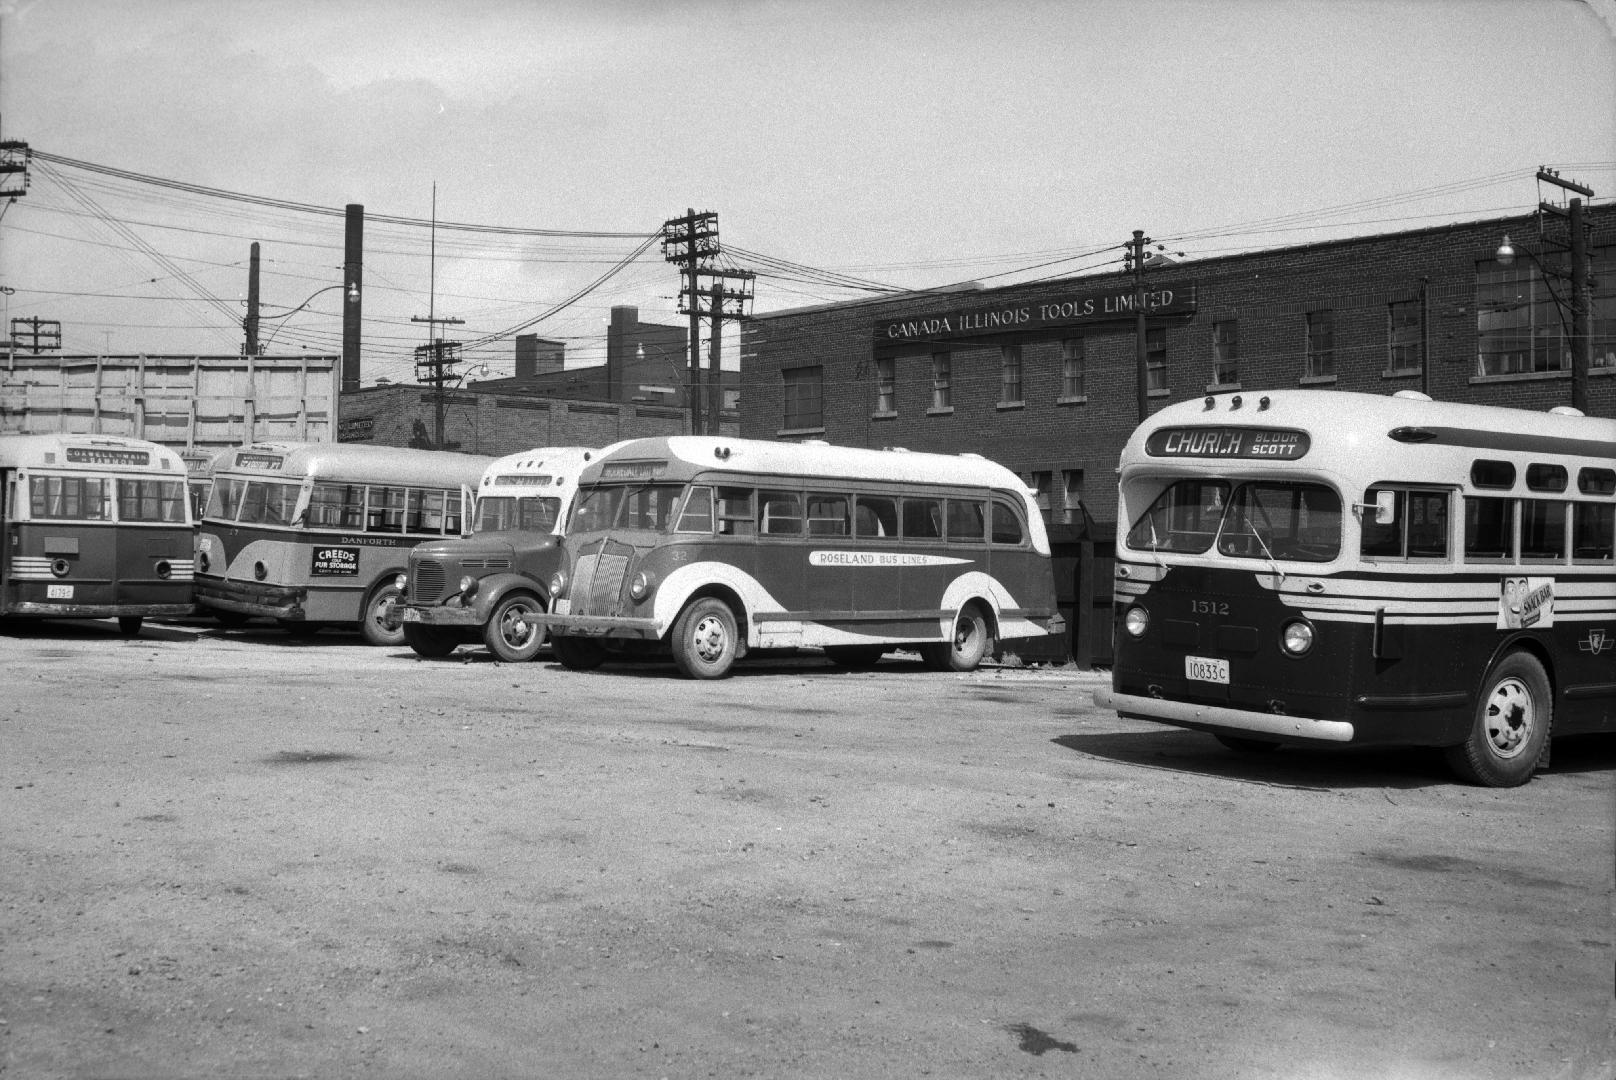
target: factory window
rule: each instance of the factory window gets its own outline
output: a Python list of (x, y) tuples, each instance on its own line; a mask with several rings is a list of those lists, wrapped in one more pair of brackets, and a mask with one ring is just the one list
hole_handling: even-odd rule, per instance
[(1307, 340), (1304, 379), (1333, 379), (1336, 374), (1333, 332), (1333, 311), (1328, 308), (1306, 313)]
[(1001, 393), (999, 401), (1000, 405), (1020, 405), (1023, 400), (1022, 380), (1023, 370), (1022, 346), (1017, 345), (1006, 345), (1001, 347)]
[(951, 354), (947, 352), (932, 353), (932, 379), (931, 412), (952, 412), (951, 364)]
[(890, 357), (876, 359), (876, 394), (875, 411), (879, 414), (896, 414), (895, 374), (895, 359)]
[(1062, 378), (1060, 400), (1082, 400), (1085, 395), (1085, 371), (1086, 361), (1084, 340), (1080, 338), (1061, 341)]
[(1212, 381), (1214, 386), (1222, 386), (1239, 385), (1238, 364), (1238, 326), (1235, 320), (1214, 321), (1212, 329), (1213, 335), (1214, 366)]
[(1149, 391), (1167, 393), (1169, 389), (1167, 362), (1166, 328), (1154, 328), (1146, 330), (1146, 356), (1147, 384)]
[(784, 409), (783, 424), (784, 430), (822, 430), (824, 425), (823, 414), (823, 370), (820, 365), (782, 370)]
[(1388, 355), (1387, 374), (1418, 372), (1423, 367), (1423, 348), (1420, 304), (1418, 300), (1392, 301), (1388, 307)]

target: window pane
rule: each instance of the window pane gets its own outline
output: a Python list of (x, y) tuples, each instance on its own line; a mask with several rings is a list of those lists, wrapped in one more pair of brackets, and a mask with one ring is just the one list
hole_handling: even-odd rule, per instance
[(508, 530), (514, 527), (516, 516), (515, 498), (508, 496), (484, 496), (476, 500), (476, 521), (474, 532), (478, 533)]
[(1611, 562), (1616, 551), (1616, 506), (1604, 504), (1576, 503), (1573, 509), (1573, 555), (1575, 559)]
[(1341, 502), (1335, 491), (1322, 485), (1250, 482), (1240, 485), (1219, 534), (1218, 553), (1236, 558), (1290, 560), (1321, 562), (1333, 560), (1340, 551)]
[(1226, 481), (1190, 479), (1177, 481), (1159, 495), (1148, 510), (1132, 525), (1125, 542), (1130, 549), (1191, 553), (1206, 552), (1211, 546), (1227, 503), (1229, 486)]
[(796, 536), (801, 534), (803, 525), (801, 495), (796, 492), (789, 492), (762, 490), (758, 492), (760, 508), (759, 530), (763, 535), (786, 536)]
[(822, 383), (822, 366), (814, 366), (782, 370), (782, 384), (784, 400), (783, 426), (787, 429), (815, 429), (823, 427)]
[(1551, 560), (1563, 560), (1565, 556), (1566, 518), (1568, 503), (1544, 500), (1526, 500), (1522, 502), (1521, 554), (1524, 559)]
[(895, 537), (899, 534), (896, 501), (891, 498), (879, 496), (857, 496), (855, 507), (855, 535), (862, 537)]
[(118, 479), (118, 518), (123, 521), (168, 522), (184, 522), (185, 482), (154, 479)]
[(940, 500), (929, 499), (905, 498), (902, 502), (903, 526), (903, 534), (906, 539), (937, 539), (942, 537), (942, 505)]
[(993, 544), (1010, 545), (1019, 545), (1023, 543), (1025, 536), (1022, 520), (1014, 508), (1005, 503), (996, 501), (992, 504), (991, 537)]
[(1464, 555), (1466, 559), (1512, 559), (1514, 554), (1513, 533), (1514, 501), (1509, 499), (1465, 497), (1465, 524)]
[(1062, 341), (1062, 380), (1061, 397), (1066, 398), (1079, 398), (1085, 395), (1085, 350), (1083, 338)]
[(950, 540), (975, 543), (982, 543), (985, 538), (985, 510), (982, 502), (951, 498), (948, 502), (948, 512), (947, 535)]
[(950, 408), (952, 404), (951, 391), (951, 355), (946, 352), (939, 352), (932, 355), (932, 408), (937, 409)]
[(895, 358), (887, 357), (877, 359), (877, 390), (876, 411), (881, 412), (896, 412), (895, 391)]
[(1408, 555), (1414, 558), (1448, 558), (1448, 512), (1449, 498), (1446, 492), (1415, 491), (1408, 494)]
[(288, 525), (293, 522), (299, 493), (299, 485), (288, 483), (249, 481), (242, 496), (240, 509), (237, 519), (242, 522), (275, 525)]
[(364, 500), (365, 490), (362, 485), (316, 483), (311, 491), (309, 514), (309, 525), (319, 527), (360, 528), (364, 520)]
[(712, 488), (704, 485), (690, 487), (675, 530), (677, 532), (700, 533), (711, 533), (713, 529), (713, 495)]
[(1001, 346), (1001, 387), (1000, 402), (1005, 404), (1022, 402), (1022, 374), (1023, 368), (1022, 347), (1018, 345)]
[(809, 536), (845, 536), (849, 534), (849, 500), (847, 496), (810, 493), (807, 497), (807, 522)]
[(754, 492), (751, 488), (731, 487), (719, 487), (717, 491), (718, 532), (722, 535), (749, 536), (755, 534), (755, 521), (753, 509)]
[(1220, 385), (1239, 383), (1238, 362), (1238, 331), (1237, 322), (1233, 320), (1222, 320), (1213, 323), (1214, 366), (1213, 383)]
[(72, 476), (35, 476), (30, 478), (30, 516), (37, 519), (81, 520), (110, 520), (111, 510), (109, 485), (103, 479)]
[(228, 478), (220, 478), (212, 481), (206, 516), (221, 520), (234, 520), (238, 512), (246, 486), (246, 481)]

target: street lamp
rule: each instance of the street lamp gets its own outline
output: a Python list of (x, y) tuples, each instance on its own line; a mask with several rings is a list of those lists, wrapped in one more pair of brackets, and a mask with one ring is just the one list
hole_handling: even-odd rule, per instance
[(270, 319), (281, 320), (280, 324), (258, 350), (260, 354), (264, 354), (280, 330), (286, 325), (285, 320), (305, 309), (317, 297), (325, 293), (346, 288), (346, 299), (348, 303), (357, 303), (360, 297), (358, 285), (354, 282), (350, 282), (345, 285), (340, 284), (327, 286), (317, 290), (296, 307), (279, 316), (269, 316)]

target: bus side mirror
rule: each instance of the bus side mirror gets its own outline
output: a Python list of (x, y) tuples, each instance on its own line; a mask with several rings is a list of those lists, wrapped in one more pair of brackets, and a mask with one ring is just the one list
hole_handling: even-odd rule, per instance
[(1384, 525), (1393, 523), (1395, 519), (1395, 492), (1388, 490), (1381, 490), (1376, 493), (1374, 519), (1376, 524)]

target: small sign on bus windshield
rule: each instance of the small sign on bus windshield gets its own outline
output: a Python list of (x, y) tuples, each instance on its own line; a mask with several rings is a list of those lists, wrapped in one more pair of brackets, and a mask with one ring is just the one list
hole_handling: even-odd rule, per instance
[(271, 471), (278, 471), (282, 469), (284, 459), (278, 455), (268, 455), (242, 452), (236, 456), (236, 467), (240, 469), (253, 469)]
[(1287, 460), (1299, 459), (1309, 451), (1310, 441), (1307, 433), (1295, 430), (1226, 426), (1165, 427), (1150, 434), (1146, 442), (1146, 454), (1155, 457), (1231, 458)]

